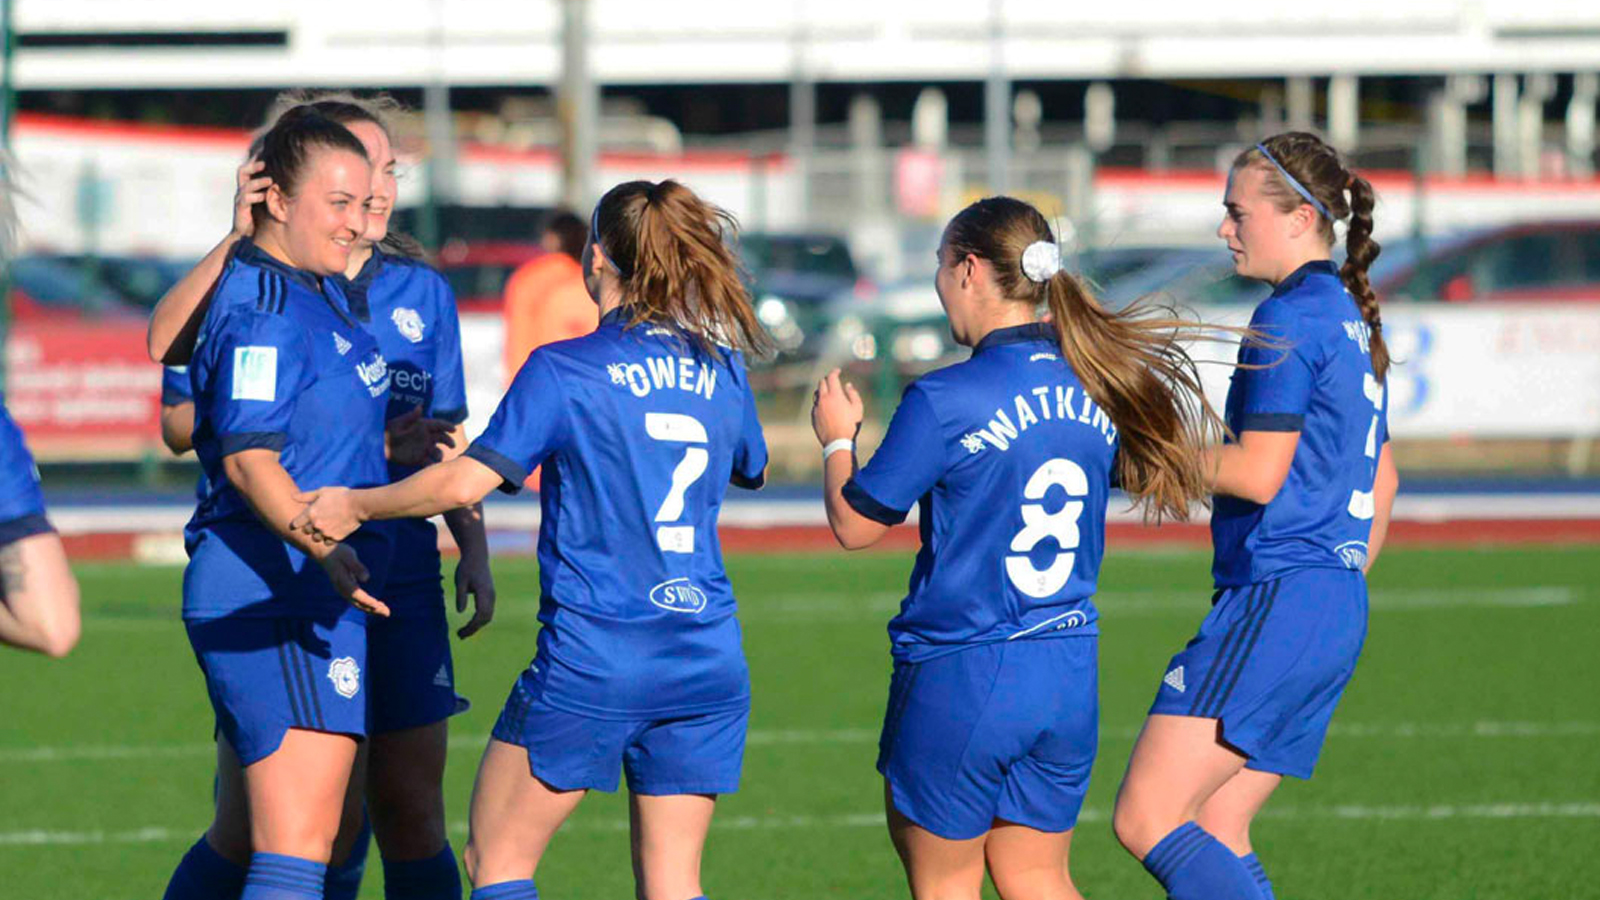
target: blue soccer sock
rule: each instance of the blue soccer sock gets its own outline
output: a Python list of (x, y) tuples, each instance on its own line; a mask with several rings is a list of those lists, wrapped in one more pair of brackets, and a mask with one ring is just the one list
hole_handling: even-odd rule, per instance
[[(390, 900), (459, 900), (461, 893), (461, 881), (453, 848), (447, 841), (439, 853), (432, 857), (420, 860), (391, 862), (386, 858), (383, 862), (385, 899)], [(517, 893), (505, 896), (521, 898)], [(532, 891), (531, 880), (527, 889)]]
[(470, 900), (538, 900), (538, 892), (532, 879), (521, 880), (497, 883), (489, 886), (475, 888), (470, 895)]
[(206, 837), (202, 836), (187, 852), (172, 875), (162, 900), (214, 900), (219, 897), (229, 900), (238, 896), (244, 885), (246, 869), (224, 858), (211, 847)]
[(1269, 878), (1257, 854), (1253, 853), (1240, 857), (1246, 868), (1255, 880), (1262, 900), (1275, 900), (1275, 895)]
[(1143, 859), (1144, 866), (1163, 886), (1172, 900), (1260, 900), (1261, 896), (1255, 880), (1242, 860), (1224, 845), (1192, 821), (1169, 832)]
[(369, 821), (363, 812), (362, 827), (355, 840), (345, 861), (337, 866), (329, 865), (324, 882), (324, 900), (355, 900), (359, 892), (370, 848), (372, 833)]
[(280, 854), (257, 852), (253, 854), (241, 900), (321, 900), (328, 866), (324, 863)]

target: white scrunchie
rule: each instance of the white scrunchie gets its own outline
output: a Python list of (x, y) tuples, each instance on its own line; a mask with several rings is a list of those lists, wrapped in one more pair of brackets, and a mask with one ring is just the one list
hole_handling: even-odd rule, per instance
[(1047, 282), (1062, 269), (1060, 244), (1044, 241), (1036, 241), (1027, 247), (1022, 257), (1022, 268), (1025, 276), (1034, 282), (1041, 283)]

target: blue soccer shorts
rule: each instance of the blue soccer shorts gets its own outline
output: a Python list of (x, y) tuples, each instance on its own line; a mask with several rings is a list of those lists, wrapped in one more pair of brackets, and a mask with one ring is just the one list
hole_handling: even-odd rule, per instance
[(1150, 713), (1219, 719), (1223, 741), (1248, 756), (1248, 768), (1305, 779), (1311, 776), (1336, 706), (1353, 673), (1366, 634), (1368, 603), (1364, 574), (1347, 569), (1309, 568), (1290, 572), (1274, 580), (1221, 590), (1195, 638), (1169, 662)]
[(436, 596), (425, 603), (408, 602), (401, 598), (381, 597), (396, 612), (390, 617), (372, 617), (367, 625), (369, 684), (369, 733), (374, 734), (403, 730), (433, 724), (465, 711), (470, 705), (466, 699), (457, 695), (450, 642), (451, 637), (442, 594), (437, 583), (422, 588)]
[(186, 629), (204, 677), (215, 714), (217, 731), (228, 740), (245, 767), (273, 754), (290, 728), (346, 734), (362, 739), (367, 733), (367, 668), (366, 614), (352, 607), (317, 618), (229, 617), (185, 620)]
[(979, 644), (921, 662), (895, 662), (877, 766), (886, 781), (895, 809), (919, 826), (945, 839), (964, 840), (984, 835), (999, 820), (1053, 833), (1074, 828), (1087, 790), (1098, 739), (1097, 638), (1091, 635)]
[(615, 720), (598, 718), (558, 708), (543, 697), (526, 671), (516, 682), (492, 733), (495, 739), (526, 748), (531, 774), (554, 789), (616, 791), (619, 785), (619, 770), (625, 774), (630, 792), (643, 795), (728, 794), (739, 789), (749, 712), (748, 704), (730, 711), (645, 720)]

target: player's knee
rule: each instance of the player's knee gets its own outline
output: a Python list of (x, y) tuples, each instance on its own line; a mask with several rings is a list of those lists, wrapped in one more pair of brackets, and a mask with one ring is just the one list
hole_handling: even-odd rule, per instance
[(384, 786), (373, 785), (367, 801), (374, 832), (386, 857), (406, 859), (423, 858), (438, 852), (445, 840), (444, 814), (442, 796), (437, 784), (389, 784)]
[(1118, 798), (1113, 815), (1113, 830), (1120, 844), (1135, 857), (1141, 859), (1158, 843), (1163, 836), (1179, 824), (1169, 822), (1156, 810), (1124, 794)]
[(1199, 826), (1238, 855), (1242, 856), (1251, 853), (1249, 830), (1250, 822), (1248, 818), (1236, 814), (1220, 812), (1203, 807), (1196, 821)]

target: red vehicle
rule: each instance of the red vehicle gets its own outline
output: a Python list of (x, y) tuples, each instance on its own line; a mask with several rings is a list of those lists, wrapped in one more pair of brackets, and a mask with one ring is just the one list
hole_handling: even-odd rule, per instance
[(437, 265), (455, 293), (458, 311), (499, 313), (502, 309), (505, 285), (510, 276), (519, 266), (548, 252), (535, 243), (503, 241), (485, 241), (477, 242), (449, 241), (439, 251)]
[(1467, 232), (1423, 242), (1405, 241), (1384, 249), (1375, 268), (1374, 287), (1382, 299), (1457, 302), (1600, 302), (1600, 221), (1565, 221), (1520, 224)]

